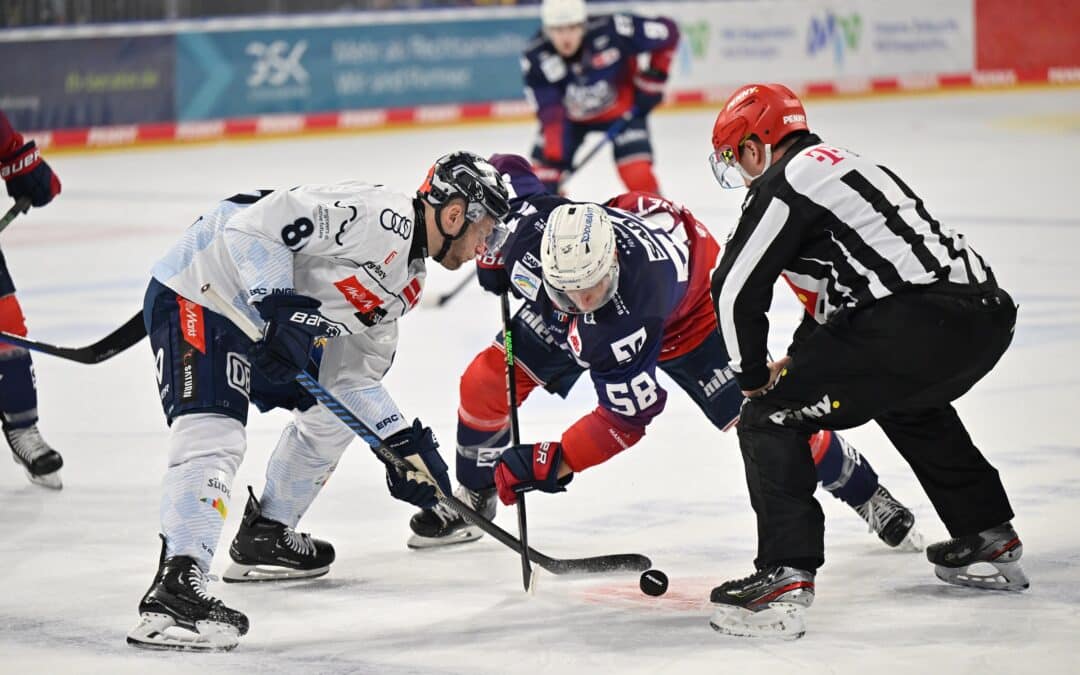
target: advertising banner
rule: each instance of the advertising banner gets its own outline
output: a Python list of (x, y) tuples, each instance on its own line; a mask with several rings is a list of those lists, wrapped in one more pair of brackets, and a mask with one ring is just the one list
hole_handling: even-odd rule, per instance
[(116, 37), (0, 42), (0, 106), (18, 129), (57, 129), (171, 120), (174, 115), (174, 38), (170, 35)]
[(976, 18), (978, 34), (977, 68), (986, 70), (1005, 69), (1026, 70), (1080, 66), (1080, 3), (1072, 0), (1030, 0), (1020, 3), (1010, 0), (976, 0)]
[(973, 1), (908, 0), (902, 3), (888, 3), (877, 0), (834, 0), (827, 2), (734, 2), (638, 3), (639, 11), (656, 14), (677, 16), (683, 36), (672, 74), (674, 88), (680, 89), (736, 84), (748, 81), (836, 81), (872, 77), (971, 71), (974, 65)]
[(290, 113), (519, 99), (523, 94), (519, 57), (538, 25), (535, 17), (448, 22), (410, 23), (303, 29), (185, 33), (177, 35), (177, 98), (178, 120), (191, 120), (273, 113)]

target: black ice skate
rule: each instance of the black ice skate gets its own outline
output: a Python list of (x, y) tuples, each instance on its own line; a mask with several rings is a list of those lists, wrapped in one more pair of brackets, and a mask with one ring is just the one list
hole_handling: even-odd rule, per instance
[(892, 496), (884, 486), (878, 485), (874, 493), (868, 501), (853, 509), (868, 523), (871, 532), (875, 532), (884, 543), (899, 550), (912, 552), (924, 550), (924, 539), (915, 527), (915, 518), (912, 512)]
[(928, 560), (934, 564), (936, 577), (948, 583), (982, 589), (1020, 591), (1028, 588), (1030, 584), (1019, 563), (1023, 550), (1021, 541), (1010, 523), (1006, 523), (975, 534), (951, 539), (930, 545), (926, 551)]
[(745, 578), (726, 582), (712, 590), (710, 598), (712, 603), (719, 605), (710, 620), (711, 627), (722, 634), (743, 637), (772, 637), (791, 640), (802, 637), (805, 633), (805, 625), (801, 612), (812, 604), (814, 597), (814, 572), (783, 566), (773, 566), (760, 570)]
[(222, 601), (210, 595), (206, 589), (209, 578), (190, 556), (172, 556), (161, 560), (152, 585), (139, 604), (140, 623), (127, 634), (127, 643), (140, 648), (203, 651), (225, 651), (233, 649), (238, 643), (239, 637), (247, 633), (249, 625), (247, 617), (242, 613), (226, 606)]
[[(407, 542), (408, 548), (419, 549), (440, 547), (471, 542), (483, 536), (482, 530), (463, 518), (452, 508), (439, 503), (432, 509), (425, 509), (413, 515), (410, 521), (410, 527), (414, 533)], [(495, 517), (497, 502), (497, 492), (495, 487), (474, 491), (460, 485), (454, 493), (455, 497), (471, 507), (486, 519), (491, 520)]]
[(14, 460), (23, 467), (30, 481), (36, 485), (59, 490), (62, 486), (59, 470), (63, 465), (62, 456), (45, 442), (35, 424), (28, 427), (9, 429), (4, 429), (4, 433), (11, 448)]
[(284, 524), (262, 517), (260, 505), (249, 485), (249, 497), (240, 528), (229, 549), (229, 553), (233, 562), (223, 575), (223, 581), (231, 582), (271, 581), (318, 577), (326, 574), (335, 558), (334, 548), (329, 542), (313, 539), (308, 533), (299, 533)]

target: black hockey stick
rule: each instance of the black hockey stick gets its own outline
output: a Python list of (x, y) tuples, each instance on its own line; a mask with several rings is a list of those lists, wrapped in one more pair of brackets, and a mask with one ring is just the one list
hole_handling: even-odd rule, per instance
[[(643, 571), (651, 567), (649, 558), (640, 554), (617, 554), (575, 559), (558, 559), (549, 557), (529, 547), (529, 557), (546, 570), (557, 575), (571, 574)], [(379, 438), (316, 380), (304, 371), (297, 376), (297, 381), (331, 412), (371, 447), (377, 456), (403, 472), (415, 472), (417, 468), (388, 449)], [(522, 550), (521, 542), (453, 496), (441, 494), (437, 493), (439, 502), (453, 509), (495, 539), (518, 553)], [(204, 284), (202, 291), (210, 301), (210, 308), (228, 318), (254, 342), (261, 338), (259, 331), (252, 321), (216, 292), (209, 284)]]
[[(513, 352), (513, 343), (509, 307), (509, 295), (506, 290), (501, 295), (501, 311), (503, 327), (503, 337), (508, 385), (508, 391), (511, 440), (513, 446), (518, 446), (520, 442), (516, 395), (516, 370)], [(532, 580), (532, 568), (529, 559), (525, 497), (524, 493), (518, 493), (516, 503), (519, 536), (521, 543), (521, 558), (523, 583), (526, 592), (530, 591)], [(554, 471), (558, 471), (558, 467), (554, 467)]]
[(121, 326), (100, 340), (88, 346), (71, 348), (58, 346), (34, 340), (7, 332), (0, 331), (0, 341), (17, 346), (84, 364), (96, 364), (108, 359), (138, 343), (147, 335), (141, 310)]
[(615, 137), (623, 131), (634, 118), (636, 111), (633, 108), (624, 115), (613, 122), (606, 131), (603, 139), (593, 146), (586, 155), (563, 174), (559, 180), (559, 185), (560, 189), (579, 172), (579, 171), (609, 143), (613, 141)]
[(449, 291), (443, 294), (438, 297), (436, 306), (442, 307), (455, 297), (469, 285), (477, 276), (477, 269), (474, 267), (469, 274)]
[(24, 197), (17, 200), (15, 204), (8, 210), (0, 220), (0, 232), (7, 228), (14, 219), (19, 215), (27, 212), (31, 205), (31, 199)]

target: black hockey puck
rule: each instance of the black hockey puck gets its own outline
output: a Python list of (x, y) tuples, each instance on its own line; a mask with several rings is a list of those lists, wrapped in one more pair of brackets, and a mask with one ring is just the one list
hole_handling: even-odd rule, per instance
[(668, 587), (668, 579), (665, 573), (659, 570), (651, 569), (642, 573), (639, 582), (639, 586), (644, 593), (650, 596), (660, 596), (664, 594)]

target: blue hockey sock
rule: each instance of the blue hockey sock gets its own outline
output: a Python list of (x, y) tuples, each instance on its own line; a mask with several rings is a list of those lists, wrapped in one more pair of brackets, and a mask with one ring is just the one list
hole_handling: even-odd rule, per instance
[(864, 504), (874, 493), (878, 485), (878, 477), (866, 458), (834, 432), (823, 430), (812, 436), (810, 442), (817, 468), (818, 477), (823, 487), (835, 497), (854, 507)]
[(494, 464), (509, 440), (509, 429), (505, 428), (492, 431), (481, 431), (468, 426), (459, 419), (457, 438), (456, 465), (456, 477), (460, 484), (474, 491), (494, 487)]
[(36, 423), (38, 419), (37, 408), (37, 400), (35, 380), (30, 354), (27, 350), (17, 348), (0, 351), (0, 409), (4, 429), (27, 427)]

